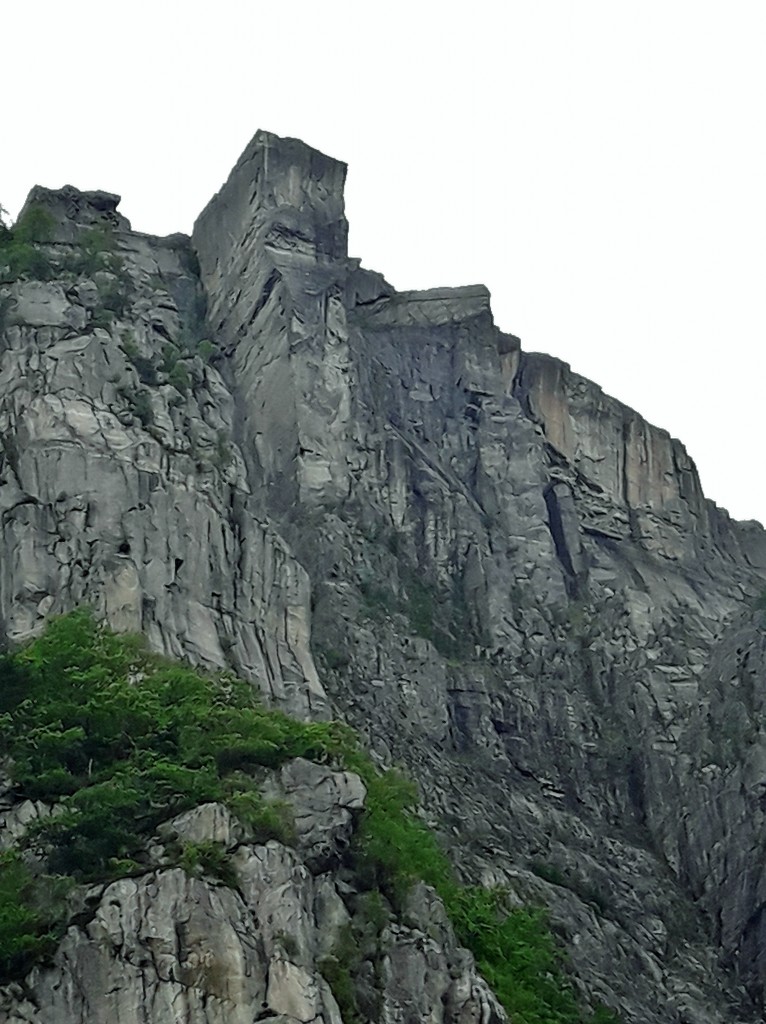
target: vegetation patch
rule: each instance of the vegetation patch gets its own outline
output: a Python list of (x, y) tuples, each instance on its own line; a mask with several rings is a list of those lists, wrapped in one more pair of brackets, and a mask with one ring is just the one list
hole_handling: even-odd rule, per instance
[[(366, 808), (347, 858), (369, 907), (321, 969), (351, 1022), (360, 1007), (353, 977), (362, 930), (371, 923), (376, 937), (387, 920), (383, 902), (401, 910), (409, 886), (418, 879), (434, 887), (444, 901), (460, 941), (473, 951), (480, 969), (517, 1024), (607, 1024), (618, 1019), (603, 1011), (591, 1018), (583, 1014), (562, 971), (562, 955), (539, 909), (507, 909), (504, 892), (460, 885), (437, 839), (416, 814), (417, 791), (399, 771), (380, 772), (360, 748), (351, 730), (340, 722), (300, 722), (255, 704), (251, 687), (228, 674), (208, 675), (149, 654), (140, 638), (113, 635), (82, 610), (52, 621), (43, 635), (17, 652), (0, 658), (0, 755), (7, 760), (18, 795), (58, 804), (58, 813), (30, 828), (25, 840), (34, 869), (17, 852), (0, 857), (0, 977), (20, 975), (58, 941), (67, 918), (62, 896), (73, 883), (110, 880), (146, 867), (145, 845), (160, 823), (204, 802), (224, 802), (258, 841), (271, 837), (289, 842), (293, 826), (286, 806), (265, 801), (258, 788), (265, 768), (274, 768), (298, 756), (357, 772), (368, 786)], [(210, 874), (229, 885), (236, 882), (225, 850), (213, 843), (185, 844), (178, 851), (179, 863), (191, 874)]]
[(0, 853), (0, 975), (6, 980), (21, 977), (36, 963), (51, 954), (65, 931), (66, 896), (71, 886), (69, 879), (34, 875), (17, 850)]
[(0, 283), (8, 282), (23, 278), (44, 281), (50, 281), (55, 275), (55, 267), (49, 255), (40, 246), (51, 241), (55, 221), (47, 211), (39, 207), (31, 206), (16, 222), (12, 227), (7, 226), (0, 215)]
[(459, 662), (470, 656), (475, 640), (469, 614), (464, 602), (457, 593), (444, 593), (409, 567), (400, 564), (398, 568), (401, 585), (397, 593), (388, 587), (379, 585), (371, 581), (363, 581), (360, 585), (360, 590), (367, 614), (376, 621), (397, 614), (404, 616), (412, 633), (430, 641), (443, 657), (453, 662)]
[(182, 845), (179, 857), (179, 864), (190, 877), (211, 876), (218, 879), (226, 885), (232, 888), (236, 888), (238, 883), (235, 871), (232, 864), (230, 856), (222, 844), (211, 841), (196, 843), (186, 843)]
[(339, 937), (331, 953), (318, 961), (318, 969), (328, 984), (338, 1005), (344, 1024), (362, 1024), (357, 998), (357, 988), (355, 976), (362, 962), (361, 952), (352, 927), (349, 923), (342, 929)]
[(265, 807), (257, 792), (257, 769), (277, 766), (296, 756), (324, 760), (340, 750), (344, 727), (334, 723), (302, 723), (254, 705), (250, 686), (229, 676), (206, 676), (186, 666), (168, 663), (146, 652), (139, 638), (119, 637), (100, 627), (87, 612), (80, 611), (53, 621), (44, 635), (0, 664), (0, 744), (13, 765), (13, 777), (20, 794), (35, 799), (60, 802), (60, 813), (33, 828), (29, 842), (44, 856), (49, 870), (86, 880), (109, 878), (113, 859), (140, 858), (145, 841), (159, 823), (203, 802), (225, 802), (239, 818), (284, 837), (290, 829), (281, 811)]
[(0, 296), (0, 333), (3, 332), (8, 324), (9, 316), (11, 310), (15, 303), (14, 298), (10, 295)]
[(73, 275), (92, 277), (100, 271), (109, 271), (115, 274), (121, 273), (122, 267), (122, 261), (114, 252), (116, 244), (113, 232), (107, 226), (87, 228), (81, 232), (78, 239), (78, 251), (67, 260), (64, 269)]

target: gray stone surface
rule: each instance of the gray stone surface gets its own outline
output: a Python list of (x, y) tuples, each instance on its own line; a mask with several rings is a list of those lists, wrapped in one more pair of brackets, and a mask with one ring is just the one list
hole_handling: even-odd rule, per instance
[(358, 775), (350, 772), (338, 772), (297, 757), (282, 768), (279, 780), (281, 793), (293, 811), (297, 846), (307, 864), (315, 870), (337, 865), (343, 853), (350, 844), (354, 823), (363, 810), (366, 788)]
[[(333, 873), (314, 874), (299, 853), (273, 841), (261, 846), (238, 842), (243, 830), (220, 805), (208, 804), (172, 819), (160, 832), (186, 842), (217, 842), (230, 849), (237, 889), (227, 887), (208, 877), (194, 878), (173, 866), (92, 889), (77, 903), (78, 911), (50, 963), (34, 968), (22, 983), (0, 988), (0, 1020), (12, 1024), (79, 1024), (84, 1021), (114, 1021), (118, 1024), (247, 1024), (267, 1018), (289, 1024), (344, 1024), (337, 1003), (322, 973), (322, 961), (333, 954), (340, 935), (351, 920)], [(457, 945), (442, 906), (430, 890), (420, 887), (407, 908), (408, 925), (393, 925), (379, 936), (381, 1020), (410, 1021), (415, 1007), (434, 1024), (504, 1024), (505, 1016), (476, 970), (471, 956)], [(341, 803), (327, 802), (324, 817), (316, 804), (311, 807), (316, 832), (331, 835), (350, 800), (356, 809), (364, 794), (358, 781), (343, 773), (334, 782)], [(310, 775), (304, 761), (292, 765), (296, 793)], [(327, 772), (315, 765), (326, 785)], [(339, 886), (348, 895), (348, 882)], [(283, 773), (288, 782), (290, 766)]]
[[(528, 353), (494, 325), (487, 291), (479, 287), (399, 293), (347, 255), (342, 165), (298, 142), (259, 132), (195, 226), (192, 241), (132, 234), (110, 198), (36, 191), (58, 220), (52, 256), (74, 251), (82, 227), (106, 219), (113, 227), (123, 271), (0, 286), (9, 310), (0, 340), (0, 511), (3, 517), (0, 617), (6, 638), (19, 639), (40, 628), (46, 616), (87, 599), (118, 628), (141, 629), (158, 651), (240, 671), (271, 700), (302, 716), (339, 714), (357, 728), (380, 761), (403, 763), (420, 783), (424, 812), (446, 839), (466, 879), (504, 885), (520, 900), (544, 901), (568, 946), (572, 974), (589, 994), (620, 1010), (626, 1024), (753, 1024), (762, 1019), (766, 968), (762, 811), (766, 742), (763, 732), (764, 623), (750, 608), (766, 582), (766, 536), (758, 523), (737, 523), (703, 496), (695, 467), (682, 445), (552, 357)], [(338, 927), (340, 904), (310, 874), (337, 856), (337, 844), (314, 859), (312, 823), (301, 855), (236, 850), (251, 896), (269, 871), (292, 902), (285, 926), (302, 952), (294, 963), (272, 943), (247, 982), (257, 996), (262, 977), (276, 1013), (298, 1020), (316, 1012), (335, 1022), (338, 1012), (311, 967), (308, 919), (320, 901)], [(384, 974), (391, 1021), (402, 1019), (407, 993), (431, 961), (432, 947), (400, 933)], [(325, 821), (330, 804), (291, 776), (308, 822)], [(473, 1001), (462, 1020), (489, 1020), (494, 1011), (474, 980), (455, 988)], [(418, 1015), (426, 1020), (444, 995), (440, 980), (418, 981)], [(127, 280), (127, 302), (111, 319), (104, 316), (104, 296)], [(163, 353), (169, 343), (184, 351), (173, 373)], [(203, 357), (187, 344), (205, 335), (214, 350)], [(337, 801), (332, 832), (354, 809)], [(233, 964), (250, 963), (247, 943), (233, 950)], [(277, 915), (275, 895), (256, 914)]]
[[(0, 346), (0, 435), (3, 447), (0, 487), (4, 550), (0, 572), (0, 603), (4, 636), (13, 642), (40, 628), (47, 616), (87, 600), (118, 629), (143, 631), (156, 649), (214, 667), (229, 664), (299, 715), (320, 714), (325, 703), (309, 646), (309, 579), (251, 496), (243, 461), (234, 439), (235, 399), (216, 368), (197, 354), (195, 311), (203, 297), (192, 271), (188, 239), (159, 240), (116, 229), (115, 238), (121, 276), (98, 270), (97, 279), (80, 278), (45, 283), (20, 281), (0, 288), (15, 304)], [(124, 308), (110, 318), (103, 316), (103, 296), (116, 288), (124, 297)], [(62, 244), (55, 248), (63, 257), (77, 251), (76, 244)], [(56, 193), (47, 205), (54, 212), (62, 206)]]

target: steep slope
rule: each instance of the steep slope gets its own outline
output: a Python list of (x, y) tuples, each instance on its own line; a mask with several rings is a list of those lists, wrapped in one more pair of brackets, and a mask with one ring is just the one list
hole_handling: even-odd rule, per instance
[[(522, 352), (518, 339), (495, 328), (485, 288), (399, 293), (347, 255), (342, 189), (346, 167), (299, 143), (259, 132), (187, 238), (156, 239), (131, 232), (107, 194), (35, 190), (28, 203), (51, 213), (49, 281), (9, 280), (0, 290), (5, 317), (0, 368), (0, 422), (4, 451), (0, 481), (4, 550), (0, 565), (0, 612), (7, 638), (18, 639), (87, 596), (117, 627), (143, 630), (157, 649), (211, 665), (229, 664), (290, 710), (305, 716), (339, 713), (359, 729), (380, 759), (405, 763), (421, 784), (426, 812), (456, 851), (466, 878), (506, 885), (522, 899), (545, 900), (569, 948), (574, 974), (627, 1021), (707, 1023), (759, 1020), (764, 978), (761, 734), (762, 624), (749, 611), (766, 578), (766, 537), (759, 525), (736, 523), (703, 497), (694, 465), (680, 444), (553, 358)], [(71, 264), (90, 245), (91, 265)]]

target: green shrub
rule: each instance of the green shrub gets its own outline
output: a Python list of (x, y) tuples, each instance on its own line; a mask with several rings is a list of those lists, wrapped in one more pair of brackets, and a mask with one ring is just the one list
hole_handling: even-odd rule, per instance
[(51, 953), (62, 935), (66, 895), (69, 889), (68, 880), (44, 875), (33, 875), (17, 851), (0, 852), (0, 978), (9, 979), (23, 976), (34, 962)]
[(14, 242), (28, 244), (38, 244), (51, 242), (55, 223), (53, 217), (49, 212), (40, 207), (32, 206), (16, 222), (11, 232)]
[(359, 1011), (354, 974), (358, 969), (362, 959), (360, 949), (351, 925), (344, 926), (331, 953), (317, 962), (318, 969), (329, 986), (337, 1003), (344, 1024), (363, 1024)]
[(218, 431), (216, 438), (216, 443), (214, 457), (214, 464), (221, 470), (225, 470), (235, 460), (234, 452), (228, 436), (225, 431)]
[(160, 363), (160, 367), (161, 372), (168, 374), (172, 371), (178, 361), (182, 356), (180, 349), (174, 343), (170, 342), (163, 346), (162, 353), (162, 359)]
[(391, 590), (377, 585), (370, 581), (363, 581), (360, 585), (360, 592), (367, 611), (371, 618), (378, 620), (397, 611), (399, 607), (394, 594)]
[(196, 354), (206, 363), (210, 362), (211, 358), (217, 351), (217, 347), (207, 339), (202, 339), (197, 345), (196, 350)]
[(49, 242), (53, 234), (54, 222), (52, 216), (42, 208), (33, 206), (9, 229), (4, 223), (0, 235), (0, 280), (10, 281), (23, 277), (44, 281), (51, 280), (55, 275), (55, 268), (48, 254), (39, 248), (39, 245)]
[(118, 317), (123, 317), (130, 303), (130, 287), (125, 279), (117, 278), (99, 286), (99, 296), (101, 307)]
[(31, 829), (30, 840), (47, 859), (50, 870), (90, 879), (110, 877), (110, 862), (138, 856), (147, 835), (162, 821), (206, 801), (225, 801), (259, 834), (288, 838), (292, 828), (285, 807), (266, 803), (257, 795), (253, 772), (262, 766), (275, 767), (296, 756), (322, 760), (339, 753), (349, 732), (337, 723), (301, 723), (253, 704), (251, 688), (235, 679), (204, 676), (187, 667), (168, 664), (146, 653), (135, 638), (117, 637), (98, 626), (87, 612), (79, 611), (51, 622), (45, 634), (17, 654), (0, 662), (0, 754), (12, 758), (15, 782), (23, 794), (36, 799), (61, 800), (61, 813)]
[(154, 424), (154, 413), (149, 392), (141, 390), (136, 392), (129, 397), (129, 403), (134, 414), (139, 420), (145, 429)]
[(290, 846), (295, 843), (296, 834), (294, 816), (289, 805), (281, 801), (266, 801), (252, 785), (252, 781), (243, 776), (238, 779), (235, 775), (226, 787), (227, 793), (226, 802), (239, 821), (247, 827), (251, 840), (257, 843), (265, 843), (273, 839)]
[(237, 877), (229, 854), (222, 844), (211, 841), (196, 843), (183, 843), (178, 865), (189, 875), (193, 877), (208, 875), (219, 879), (226, 885), (232, 888), (236, 888), (238, 883)]
[(7, 295), (5, 296), (0, 296), (0, 333), (3, 332), (8, 324), (9, 315), (10, 311), (14, 304), (13, 296)]
[[(457, 664), (470, 655), (474, 642), (474, 636), (465, 602), (455, 588), (454, 593), (445, 592), (419, 575), (411, 566), (400, 562), (397, 571), (402, 584), (398, 595), (391, 589), (371, 581), (362, 581), (359, 589), (369, 618), (377, 620), (396, 614), (404, 616), (412, 633), (430, 641), (443, 657)], [(387, 537), (386, 546), (392, 553), (398, 552), (401, 546), (396, 533)]]
[(362, 752), (355, 748), (345, 752), (344, 764), (361, 775), (368, 789), (365, 812), (355, 834), (352, 850), (358, 880), (372, 889), (380, 889), (399, 910), (411, 882), (421, 880), (432, 886), (442, 899), (461, 943), (472, 951), (483, 974), (516, 1024), (611, 1024), (619, 1019), (602, 1016), (590, 1018), (583, 1014), (563, 971), (563, 954), (553, 938), (543, 909), (505, 909), (505, 894), (500, 890), (461, 886), (434, 835), (415, 814), (416, 788), (396, 770), (380, 774)]
[(168, 382), (178, 390), (183, 396), (187, 395), (191, 387), (191, 378), (188, 369), (184, 363), (179, 361), (172, 368), (168, 376)]
[(106, 270), (114, 270), (120, 267), (121, 262), (113, 253), (115, 246), (115, 241), (113, 233), (108, 227), (92, 227), (81, 232), (78, 241), (78, 252), (66, 262), (65, 269), (77, 275), (92, 277), (99, 271)]
[(184, 321), (180, 338), (180, 343), (183, 350), (188, 356), (196, 354), (198, 346), (206, 339), (208, 332), (206, 324), (207, 318), (207, 301), (205, 293), (199, 288), (195, 293), (189, 307), (182, 312)]

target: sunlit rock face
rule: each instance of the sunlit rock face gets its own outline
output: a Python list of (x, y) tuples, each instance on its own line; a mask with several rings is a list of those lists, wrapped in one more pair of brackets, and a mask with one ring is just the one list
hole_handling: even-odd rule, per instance
[[(384, 761), (403, 763), (420, 782), (427, 817), (442, 831), (466, 879), (507, 886), (523, 900), (545, 901), (568, 947), (572, 974), (629, 1022), (711, 1024), (761, 1020), (766, 966), (763, 789), (764, 623), (752, 604), (766, 582), (766, 535), (757, 523), (736, 523), (703, 496), (693, 462), (682, 445), (552, 357), (523, 352), (519, 339), (496, 328), (483, 287), (400, 293), (347, 254), (343, 199), (344, 165), (294, 141), (259, 132), (187, 238), (160, 239), (132, 232), (109, 194), (35, 190), (31, 198), (54, 216), (49, 256), (60, 263), (82, 251), (84, 231), (106, 230), (115, 243), (111, 263), (1, 285), (0, 430), (2, 434), (0, 612), (7, 639), (20, 639), (41, 627), (46, 616), (88, 600), (118, 628), (144, 631), (156, 649), (210, 666), (229, 665), (294, 714), (345, 717)], [(306, 979), (285, 986), (310, 1001)]]

